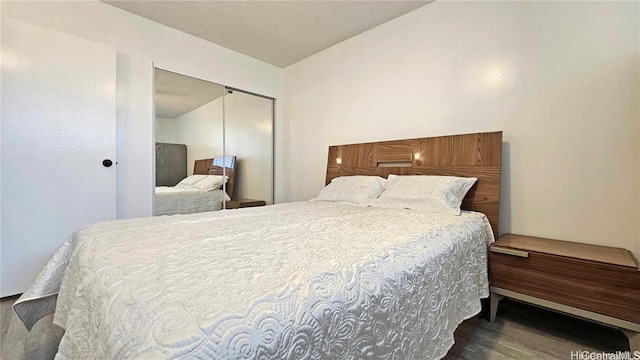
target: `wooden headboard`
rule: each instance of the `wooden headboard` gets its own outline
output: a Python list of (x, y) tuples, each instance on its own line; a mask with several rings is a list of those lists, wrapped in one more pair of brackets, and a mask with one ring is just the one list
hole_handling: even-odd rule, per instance
[[(194, 168), (193, 175), (223, 175), (223, 166), (214, 165), (214, 157), (209, 159), (195, 160), (194, 164)], [(235, 178), (235, 168), (226, 167), (225, 174), (228, 178), (226, 185), (226, 191), (229, 197), (233, 199), (233, 195)], [(233, 162), (235, 165), (235, 156), (233, 156), (234, 161)]]
[(386, 178), (389, 174), (406, 175), (439, 175), (469, 177), (477, 177), (478, 181), (467, 194), (460, 208), (485, 213), (497, 239), (499, 220), (502, 132), (493, 132), (400, 140), (344, 145), (330, 146), (329, 151), (326, 176), (326, 185), (335, 177), (354, 175), (378, 175)]

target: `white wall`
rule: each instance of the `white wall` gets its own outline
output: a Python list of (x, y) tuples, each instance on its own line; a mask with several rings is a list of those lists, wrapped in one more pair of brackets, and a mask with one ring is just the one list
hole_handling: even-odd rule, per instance
[(315, 196), (324, 184), (327, 146), (337, 144), (500, 130), (504, 131), (504, 146), (500, 233), (511, 232), (630, 248), (640, 258), (640, 211), (639, 6), (639, 2), (443, 2), (437, 1), (285, 68), (284, 116), (286, 123), (285, 174), (280, 185), (287, 189), (286, 200), (302, 200)]
[(155, 130), (155, 141), (162, 143), (175, 143), (176, 141), (174, 137), (175, 132), (173, 119), (168, 118), (156, 117)]
[[(4, 19), (12, 18), (116, 47), (117, 56), (117, 217), (122, 218), (152, 215), (153, 202), (154, 170), (153, 166), (154, 146), (153, 130), (155, 125), (153, 114), (153, 64), (164, 69), (213, 82), (244, 89), (280, 99), (282, 88), (282, 69), (134, 15), (97, 1), (41, 2), (3, 2), (1, 15)], [(279, 108), (276, 114), (276, 123), (279, 118)]]
[(173, 124), (172, 131), (172, 143), (184, 144), (187, 145), (187, 175), (193, 175), (194, 160), (223, 156), (223, 122), (222, 97), (199, 107), (172, 120)]

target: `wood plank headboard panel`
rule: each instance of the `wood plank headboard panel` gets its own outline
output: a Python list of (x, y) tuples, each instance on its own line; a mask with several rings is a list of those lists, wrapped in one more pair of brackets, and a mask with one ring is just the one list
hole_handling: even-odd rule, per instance
[(329, 150), (326, 177), (326, 185), (335, 177), (354, 175), (378, 175), (386, 178), (389, 174), (406, 175), (440, 175), (470, 177), (477, 177), (478, 181), (468, 193), (462, 205), (462, 209), (483, 212), (487, 217), (497, 238), (499, 219), (500, 187), (502, 144), (502, 132), (479, 133), (367, 143), (331, 146)]
[[(215, 165), (213, 165), (214, 158), (207, 159), (195, 160), (194, 165), (194, 175), (223, 175), (223, 167)], [(225, 171), (225, 174), (228, 178), (226, 185), (226, 191), (229, 197), (233, 199), (234, 186), (235, 180), (235, 169), (227, 167)]]

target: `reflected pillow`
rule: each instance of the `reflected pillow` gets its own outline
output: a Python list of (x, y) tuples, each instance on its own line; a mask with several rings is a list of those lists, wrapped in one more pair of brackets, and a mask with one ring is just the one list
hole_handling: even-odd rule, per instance
[(208, 177), (210, 175), (192, 175), (180, 181), (177, 185), (185, 185), (190, 186)]
[(421, 210), (445, 214), (458, 215), (461, 213), (460, 207), (464, 197), (477, 180), (477, 178), (471, 178), (447, 176), (410, 175), (406, 176), (389, 175), (384, 190), (377, 199), (372, 200), (369, 205), (373, 207), (392, 208), (400, 208)]
[(332, 179), (331, 183), (324, 187), (320, 192), (317, 197), (310, 200), (315, 201), (340, 202), (362, 206), (367, 206), (370, 201), (378, 196), (382, 192), (386, 180), (378, 176), (344, 176)]
[(223, 184), (227, 181), (228, 177), (220, 175), (205, 175), (205, 178), (202, 179), (193, 184), (192, 187), (195, 188), (206, 191), (210, 191), (215, 190), (221, 188)]

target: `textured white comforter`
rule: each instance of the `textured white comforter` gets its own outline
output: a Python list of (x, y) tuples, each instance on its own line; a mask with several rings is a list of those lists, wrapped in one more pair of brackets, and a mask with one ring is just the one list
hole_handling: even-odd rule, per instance
[(199, 212), (216, 211), (222, 209), (222, 200), (231, 200), (223, 190), (217, 190), (207, 191), (194, 188), (175, 186), (177, 187), (156, 187), (155, 192), (155, 201), (154, 216), (162, 215), (187, 214)]
[[(66, 330), (56, 359), (122, 358), (293, 359), (428, 359), (442, 357), (453, 343), (452, 333), (460, 322), (480, 311), (480, 298), (488, 296), (487, 246), (493, 239), (491, 228), (483, 214), (463, 212), (461, 216), (441, 215), (408, 210), (378, 209), (323, 202), (302, 202), (219, 212), (166, 217), (122, 220), (91, 225), (75, 233), (51, 259), (36, 282), (14, 306), (26, 322), (42, 314), (60, 286), (54, 322)], [(41, 305), (28, 300), (42, 298)]]

